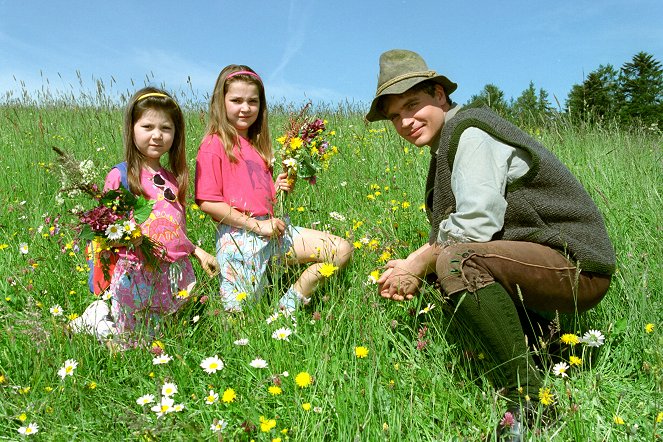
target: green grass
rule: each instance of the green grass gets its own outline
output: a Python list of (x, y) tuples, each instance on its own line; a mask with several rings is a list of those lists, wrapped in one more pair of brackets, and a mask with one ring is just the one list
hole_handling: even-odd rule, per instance
[[(380, 124), (366, 126), (357, 108), (320, 109), (317, 114), (327, 119), (332, 141), (341, 151), (314, 187), (301, 181), (288, 201), (294, 224), (325, 229), (354, 241), (364, 238), (375, 241), (356, 250), (348, 269), (319, 288), (311, 305), (297, 313), (297, 329), (288, 342), (271, 339), (275, 328), (294, 325), (282, 317), (272, 325), (265, 322), (278, 296), (301, 269), (289, 268), (275, 276), (270, 293), (241, 317), (225, 316), (217, 296), (218, 284), (195, 266), (199, 281), (194, 301), (169, 322), (161, 341), (174, 360), (164, 365), (152, 365), (152, 354), (145, 349), (112, 354), (90, 336), (69, 334), (65, 318), (50, 315), (49, 308), (59, 303), (66, 314), (80, 314), (93, 299), (87, 290), (84, 254), (65, 248), (76, 239), (65, 207), (54, 204), (59, 183), (51, 146), (60, 146), (80, 159), (93, 159), (98, 168), (100, 184), (109, 167), (121, 160), (121, 112), (102, 96), (79, 107), (54, 100), (38, 106), (26, 98), (0, 107), (0, 202), (0, 289), (0, 439), (18, 439), (18, 427), (34, 421), (41, 427), (36, 440), (218, 440), (209, 428), (215, 418), (228, 421), (223, 440), (417, 440), (481, 440), (490, 436), (507, 407), (486, 378), (488, 350), (481, 349), (444, 309), (439, 293), (429, 286), (415, 302), (399, 304), (382, 300), (368, 281), (369, 273), (382, 265), (382, 255), (404, 256), (427, 240), (428, 225), (421, 206), (428, 161), (428, 151), (404, 144), (390, 127)], [(547, 386), (555, 396), (561, 418), (558, 426), (534, 428), (532, 440), (660, 440), (663, 431), (655, 419), (663, 410), (663, 307), (661, 189), (663, 136), (659, 133), (603, 127), (575, 128), (562, 122), (540, 130), (539, 136), (583, 182), (603, 212), (617, 252), (618, 271), (607, 297), (597, 308), (581, 316), (561, 319), (562, 332), (581, 334), (594, 328), (606, 334), (606, 344), (598, 349), (574, 348), (575, 354), (583, 357), (583, 367), (571, 369), (567, 380), (553, 377), (551, 358), (541, 349)], [(158, 397), (164, 381), (178, 384), (175, 402), (185, 404), (184, 411), (159, 418), (135, 400), (148, 392)], [(190, 239), (212, 251), (214, 223), (191, 205), (187, 210)], [(204, 116), (194, 104), (187, 113), (188, 158), (193, 169), (196, 150), (204, 131)], [(234, 403), (206, 405), (204, 399), (211, 388), (220, 394), (230, 387), (238, 394)], [(226, 368), (209, 376), (198, 366), (203, 358), (219, 354)], [(272, 110), (272, 137), (280, 135), (286, 107)], [(56, 373), (68, 358), (79, 362), (74, 375), (63, 380)], [(306, 371), (314, 377), (314, 384), (302, 389), (295, 384), (295, 374)], [(266, 359), (270, 367), (261, 371), (248, 365), (256, 356)], [(277, 375), (284, 393), (273, 397), (267, 390)], [(277, 421), (268, 434), (260, 431), (260, 416)], [(355, 346), (366, 346), (370, 352), (364, 360), (354, 357)], [(438, 306), (425, 316), (415, 314), (430, 302)], [(418, 335), (425, 329), (426, 348), (417, 350)], [(346, 221), (332, 219), (331, 210), (345, 215)], [(233, 345), (238, 338), (249, 338), (248, 346)], [(18, 253), (21, 242), (28, 244), (28, 254)], [(656, 325), (652, 334), (644, 331), (647, 323)], [(625, 424), (614, 423), (617, 415)]]

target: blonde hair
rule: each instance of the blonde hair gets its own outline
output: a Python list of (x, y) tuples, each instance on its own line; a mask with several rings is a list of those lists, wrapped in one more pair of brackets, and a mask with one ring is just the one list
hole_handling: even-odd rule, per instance
[(245, 65), (237, 65), (233, 64), (225, 67), (220, 73), (216, 81), (209, 107), (209, 118), (206, 131), (208, 135), (216, 135), (220, 138), (229, 159), (234, 163), (238, 161), (233, 152), (234, 146), (239, 145), (239, 134), (233, 125), (229, 122), (225, 105), (225, 98), (229, 85), (236, 81), (242, 81), (256, 86), (258, 90), (260, 103), (257, 119), (248, 129), (248, 137), (250, 142), (270, 169), (274, 157), (268, 123), (268, 114), (264, 86), (256, 73), (249, 67)]
[(148, 110), (155, 110), (162, 111), (172, 119), (174, 126), (174, 136), (173, 143), (168, 153), (168, 169), (175, 175), (178, 188), (178, 200), (183, 206), (185, 203), (189, 180), (189, 174), (186, 162), (185, 139), (185, 126), (184, 117), (179, 106), (172, 96), (160, 89), (152, 87), (147, 87), (137, 91), (131, 98), (125, 110), (124, 123), (124, 137), (125, 159), (127, 163), (127, 176), (130, 190), (133, 194), (147, 196), (141, 185), (141, 172), (145, 163), (145, 157), (139, 150), (135, 143), (134, 136), (134, 124)]

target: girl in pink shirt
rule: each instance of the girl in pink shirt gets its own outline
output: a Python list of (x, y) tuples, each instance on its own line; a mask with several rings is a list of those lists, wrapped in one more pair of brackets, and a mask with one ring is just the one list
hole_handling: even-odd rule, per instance
[[(120, 247), (109, 290), (114, 328), (111, 332), (120, 336), (132, 332), (143, 332), (149, 336), (153, 335), (161, 317), (173, 313), (182, 306), (196, 281), (189, 256), (194, 255), (208, 273), (213, 273), (219, 268), (214, 257), (192, 243), (186, 236), (185, 198), (189, 176), (186, 164), (184, 122), (181, 110), (171, 96), (156, 88), (144, 88), (135, 93), (131, 99), (125, 114), (124, 141), (128, 184), (131, 192), (154, 202), (150, 216), (139, 226), (143, 235), (133, 240), (134, 247)], [(160, 257), (156, 267), (148, 265), (138, 246), (142, 240), (142, 236), (147, 236), (161, 245), (165, 253)], [(106, 177), (104, 190), (117, 189), (121, 184), (121, 174), (118, 168), (113, 168)], [(169, 170), (162, 166), (161, 157), (167, 153)], [(94, 311), (84, 313), (92, 316), (99, 311), (96, 305)], [(94, 328), (96, 324), (85, 324)]]
[(353, 246), (342, 238), (320, 231), (292, 226), (284, 220), (274, 217), (274, 205), (276, 189), (290, 193), (293, 184), (284, 173), (279, 174), (274, 182), (272, 176), (274, 158), (268, 126), (264, 86), (260, 77), (246, 65), (229, 65), (222, 70), (217, 80), (211, 99), (207, 134), (201, 143), (196, 162), (196, 200), (201, 209), (218, 222), (216, 241), (217, 258), (220, 265), (220, 292), (226, 310), (239, 312), (243, 300), (248, 297), (257, 298), (264, 288), (268, 264), (273, 257), (286, 257), (295, 263), (312, 263), (279, 300), (279, 307), (289, 313), (295, 310), (298, 304), (307, 302), (322, 276), (318, 270), (323, 263), (331, 263), (340, 268), (346, 265), (352, 254)]

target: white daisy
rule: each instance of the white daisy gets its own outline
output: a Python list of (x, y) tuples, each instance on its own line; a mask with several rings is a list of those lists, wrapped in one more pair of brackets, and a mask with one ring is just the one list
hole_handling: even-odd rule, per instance
[(215, 372), (223, 369), (224, 365), (223, 361), (216, 355), (215, 356), (206, 358), (201, 362), (200, 366), (206, 373), (211, 374), (215, 373)]
[(115, 241), (121, 239), (124, 233), (124, 229), (121, 225), (117, 224), (113, 224), (113, 225), (108, 226), (105, 232), (106, 237), (111, 241)]
[(63, 312), (61, 307), (58, 303), (50, 308), (50, 313), (54, 316), (62, 316)]
[(234, 343), (235, 345), (240, 346), (244, 346), (248, 345), (249, 341), (249, 339), (247, 338), (240, 338), (242, 339), (235, 340)]
[(200, 316), (199, 315), (195, 315), (192, 319), (192, 323), (194, 323), (194, 324), (198, 322), (200, 318)]
[(179, 412), (183, 411), (185, 407), (184, 404), (175, 404), (173, 407), (173, 411), (175, 412)]
[(147, 394), (138, 398), (136, 401), (137, 404), (143, 406), (151, 403), (154, 402), (155, 397), (151, 394)]
[(30, 423), (29, 425), (21, 427), (18, 430), (19, 433), (26, 436), (35, 434), (39, 431), (39, 427), (37, 423)]
[(262, 369), (267, 368), (268, 364), (264, 359), (259, 358), (255, 358), (254, 360), (250, 362), (250, 366), (254, 367), (252, 368), (257, 368)]
[(272, 335), (272, 338), (278, 340), (282, 340), (289, 341), (289, 336), (293, 333), (290, 329), (286, 327), (282, 327), (274, 331)]
[(283, 163), (286, 167), (293, 170), (297, 170), (297, 160), (296, 160), (293, 158), (289, 158), (285, 160), (284, 159)]
[(569, 369), (569, 365), (565, 362), (561, 362), (556, 364), (553, 367), (553, 373), (557, 376), (564, 378), (562, 377), (567, 377), (567, 370)]
[(111, 299), (112, 298), (112, 294), (108, 290), (104, 292), (102, 296), (102, 300), (107, 301)]
[(169, 355), (165, 353), (162, 354), (153, 358), (153, 365), (159, 365), (166, 364), (172, 360), (173, 358)]
[(59, 369), (58, 374), (63, 380), (66, 376), (73, 376), (73, 373), (77, 366), (77, 361), (76, 361), (72, 359), (68, 359), (70, 360), (66, 360), (64, 366)]
[(331, 218), (341, 222), (346, 221), (346, 220), (345, 216), (337, 212), (330, 212), (329, 215)]
[(224, 430), (227, 426), (227, 422), (223, 419), (218, 419), (220, 420), (215, 419), (215, 422), (210, 426), (210, 430), (213, 432), (220, 432)]
[(174, 401), (171, 397), (164, 396), (159, 403), (151, 407), (151, 411), (157, 413), (157, 417), (160, 417), (167, 413), (174, 412), (173, 404), (174, 406)]
[(218, 401), (219, 395), (218, 397), (218, 393), (214, 392), (214, 390), (209, 390), (209, 394), (207, 395), (205, 399), (205, 403), (209, 405), (213, 404)]
[(123, 223), (122, 227), (124, 231), (128, 234), (132, 234), (136, 228), (136, 223), (132, 220), (127, 220)]
[(590, 330), (584, 334), (581, 341), (588, 346), (593, 347), (599, 347), (604, 344), (605, 336), (598, 330)]
[(162, 389), (162, 396), (167, 397), (168, 397), (172, 396), (178, 392), (178, 388), (176, 384), (168, 382), (167, 382), (163, 384)]
[(27, 243), (23, 242), (19, 244), (19, 252), (22, 254), (28, 254), (29, 250)]
[(278, 319), (279, 315), (279, 311), (275, 311), (274, 313), (267, 318), (266, 317), (266, 322), (267, 324), (271, 324), (273, 322)]
[(431, 310), (435, 308), (435, 304), (429, 303), (427, 306), (418, 312), (418, 315), (429, 313)]

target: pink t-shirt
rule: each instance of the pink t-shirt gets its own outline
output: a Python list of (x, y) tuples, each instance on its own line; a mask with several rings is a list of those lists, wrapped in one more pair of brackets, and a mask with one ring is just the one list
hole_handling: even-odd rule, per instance
[(244, 137), (239, 137), (240, 145), (234, 147), (234, 154), (239, 162), (232, 163), (225, 152), (220, 138), (216, 135), (207, 135), (202, 141), (197, 156), (195, 185), (196, 201), (199, 205), (201, 201), (223, 202), (240, 211), (255, 216), (272, 215), (275, 196), (275, 189), (271, 171), (254, 147)]
[[(195, 245), (186, 237), (186, 215), (184, 209), (177, 199), (178, 188), (175, 176), (162, 167), (156, 174), (143, 169), (141, 173), (141, 184), (148, 198), (155, 201), (152, 212), (146, 221), (140, 225), (143, 234), (164, 245), (166, 250), (165, 261), (173, 262), (188, 256), (195, 250)], [(121, 187), (121, 175), (119, 170), (115, 168), (108, 173), (105, 182), (104, 191)], [(132, 259), (140, 259), (135, 250), (121, 248), (119, 252), (120, 257)], [(165, 185), (156, 186), (154, 176), (159, 175), (165, 180)]]

